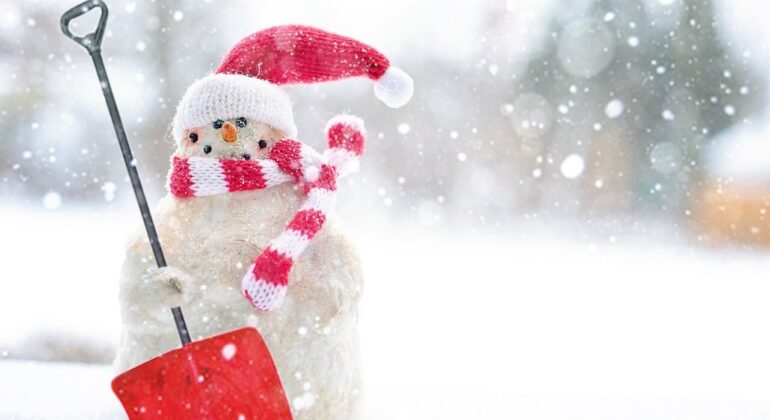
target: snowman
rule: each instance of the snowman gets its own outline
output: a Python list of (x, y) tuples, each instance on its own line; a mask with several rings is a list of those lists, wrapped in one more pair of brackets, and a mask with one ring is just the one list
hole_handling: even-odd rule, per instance
[(363, 149), (363, 122), (353, 116), (334, 117), (326, 127), (328, 150), (320, 154), (297, 140), (291, 102), (278, 85), (330, 81), (363, 75), (375, 81), (375, 94), (390, 107), (399, 107), (410, 99), (414, 85), (406, 73), (390, 65), (385, 55), (355, 40), (304, 26), (279, 26), (252, 34), (234, 46), (214, 73), (192, 83), (180, 101), (173, 124), (174, 151), (169, 179), (169, 194), (161, 199), (153, 213), (169, 267), (157, 269), (146, 236), (138, 232), (129, 244), (120, 281), (120, 299), (123, 328), (115, 365), (120, 373), (179, 346), (168, 308), (182, 306), (194, 340), (247, 326), (257, 327), (270, 349), (296, 419), (353, 419), (358, 416), (361, 391), (357, 324), (363, 277), (358, 255), (341, 230), (332, 210), (337, 179), (352, 171)]

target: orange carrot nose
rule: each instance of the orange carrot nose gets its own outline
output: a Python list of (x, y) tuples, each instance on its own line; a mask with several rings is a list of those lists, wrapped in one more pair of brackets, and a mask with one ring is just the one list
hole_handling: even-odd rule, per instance
[(233, 123), (229, 122), (225, 122), (221, 129), (221, 135), (223, 140), (230, 143), (237, 141), (237, 128)]

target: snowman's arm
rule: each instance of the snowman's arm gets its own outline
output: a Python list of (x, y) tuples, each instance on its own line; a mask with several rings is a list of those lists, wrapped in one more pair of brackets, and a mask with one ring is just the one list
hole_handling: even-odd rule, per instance
[(168, 308), (175, 306), (186, 305), (191, 301), (195, 287), (196, 279), (188, 273), (175, 267), (165, 267), (159, 270), (155, 265), (149, 245), (146, 239), (138, 235), (129, 246), (123, 264), (119, 288), (122, 316), (125, 325), (142, 325), (148, 323), (155, 323), (166, 324), (168, 319)]

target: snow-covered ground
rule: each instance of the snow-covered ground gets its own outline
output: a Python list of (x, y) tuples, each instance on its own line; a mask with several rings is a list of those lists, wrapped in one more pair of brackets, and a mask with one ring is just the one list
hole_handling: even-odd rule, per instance
[[(504, 390), (492, 390), (481, 387), (471, 390), (454, 389), (450, 390), (416, 386), (407, 387), (402, 385), (396, 388), (378, 387), (370, 390), (367, 420), (408, 420), (441, 419), (445, 420), (498, 419), (554, 420), (571, 419), (600, 420), (644, 420), (659, 419), (682, 420), (764, 420), (770, 417), (770, 408), (766, 402), (740, 400), (655, 398), (651, 397), (621, 398), (549, 394), (518, 394)], [(90, 420), (124, 419), (121, 409), (109, 389), (112, 372), (108, 366), (53, 363), (0, 362), (0, 419), (67, 419)], [(440, 382), (435, 377), (433, 383)]]
[[(375, 420), (440, 419), (770, 419), (770, 304), (770, 259), (764, 254), (661, 244), (639, 246), (627, 238), (621, 243), (592, 243), (537, 231), (466, 235), (411, 229), (407, 232), (355, 228), (353, 237), (361, 251), (367, 273), (362, 328), (368, 396), (368, 418)], [(39, 331), (66, 331), (101, 342), (114, 343), (119, 325), (116, 296), (116, 279), (126, 234), (137, 221), (130, 205), (114, 210), (89, 213), (63, 208), (54, 212), (6, 209), (0, 211), (0, 255), (4, 255), (0, 270), (0, 351)], [(0, 360), (0, 418), (106, 418), (119, 407), (107, 387), (112, 374), (108, 366), (32, 362)]]

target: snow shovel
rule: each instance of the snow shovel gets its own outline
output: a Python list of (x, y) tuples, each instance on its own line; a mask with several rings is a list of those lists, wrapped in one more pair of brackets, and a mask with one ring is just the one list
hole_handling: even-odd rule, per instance
[[(112, 389), (120, 400), (130, 419), (162, 419), (174, 418), (197, 419), (203, 418), (226, 419), (290, 420), (292, 416), (274, 363), (267, 347), (255, 328), (243, 328), (192, 343), (180, 307), (171, 308), (182, 347), (163, 354), (116, 377), (112, 383)], [(101, 44), (109, 11), (103, 0), (88, 0), (63, 13), (60, 25), (64, 34), (86, 49), (93, 60), (138, 205), (155, 259), (159, 268), (165, 267), (166, 263), (112, 90), (101, 54)], [(74, 35), (69, 28), (70, 21), (89, 12), (98, 7), (101, 13), (97, 27), (93, 33), (82, 36)]]

